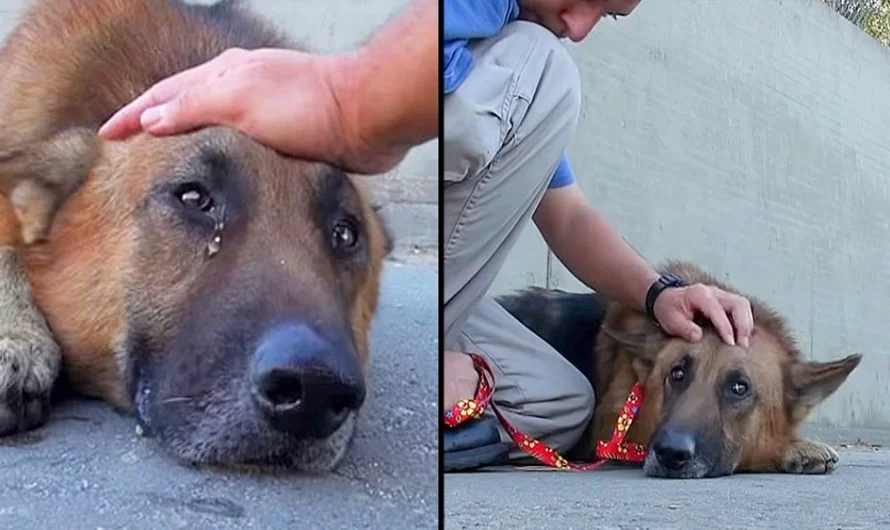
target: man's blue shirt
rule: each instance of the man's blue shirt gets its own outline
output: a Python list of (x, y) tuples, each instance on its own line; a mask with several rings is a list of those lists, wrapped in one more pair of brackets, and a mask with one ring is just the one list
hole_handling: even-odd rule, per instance
[[(474, 59), (467, 46), (470, 40), (490, 38), (496, 35), (509, 23), (517, 19), (519, 14), (519, 5), (517, 0), (444, 0), (444, 27), (443, 86), (445, 94), (449, 94), (456, 90), (469, 74), (473, 66)], [(575, 177), (566, 155), (563, 154), (549, 186), (555, 188), (566, 186), (575, 182)]]

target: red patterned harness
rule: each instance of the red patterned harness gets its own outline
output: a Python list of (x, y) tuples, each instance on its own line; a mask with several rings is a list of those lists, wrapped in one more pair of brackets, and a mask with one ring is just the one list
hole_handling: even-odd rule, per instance
[(646, 459), (647, 448), (640, 444), (625, 442), (624, 439), (636, 416), (644, 396), (642, 385), (638, 383), (634, 385), (620, 413), (611, 440), (597, 442), (597, 461), (589, 464), (577, 464), (569, 462), (546, 444), (528, 436), (514, 428), (495, 406), (492, 400), (494, 385), (494, 376), (486, 360), (477, 354), (469, 354), (480, 377), (480, 382), (475, 399), (461, 400), (450, 411), (446, 412), (444, 420), (449, 427), (454, 427), (467, 421), (481, 417), (485, 410), (489, 405), (509, 434), (516, 445), (544, 464), (561, 469), (584, 470), (596, 469), (610, 460), (641, 463)]

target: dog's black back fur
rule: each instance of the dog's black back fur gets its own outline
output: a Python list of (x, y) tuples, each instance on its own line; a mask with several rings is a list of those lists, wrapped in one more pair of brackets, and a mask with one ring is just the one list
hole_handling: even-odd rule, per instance
[(577, 369), (583, 373), (593, 388), (595, 383), (594, 350), (596, 337), (604, 319), (608, 301), (605, 297), (596, 293), (571, 293), (560, 290), (533, 287), (511, 294), (497, 297), (496, 301), (525, 326), (552, 346)]

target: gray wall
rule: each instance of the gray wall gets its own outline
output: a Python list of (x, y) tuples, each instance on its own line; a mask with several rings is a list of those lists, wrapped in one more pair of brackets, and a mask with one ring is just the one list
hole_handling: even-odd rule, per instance
[[(854, 427), (890, 427), (890, 134), (890, 52), (817, 0), (754, 1), (750, 0), (661, 0), (644, 2), (628, 20), (603, 21), (586, 42), (570, 48), (582, 72), (584, 103), (580, 126), (570, 150), (582, 187), (592, 202), (605, 212), (631, 244), (653, 263), (672, 257), (694, 261), (749, 293), (765, 299), (790, 318), (805, 354), (820, 361), (862, 351), (866, 358), (844, 387), (813, 414), (813, 422)], [(496, 293), (531, 284), (585, 290), (556, 260), (549, 257), (540, 236), (530, 227), (494, 286)]]
[[(374, 31), (409, 4), (409, 0), (253, 0), (249, 2), (258, 12), (267, 16), (312, 49), (325, 52), (333, 52), (349, 50), (367, 40)], [(402, 164), (386, 175), (372, 177), (370, 181), (375, 199), (383, 205), (382, 212), (387, 219), (397, 241), (397, 256), (402, 256), (416, 245), (427, 251), (436, 249), (438, 242), (438, 146), (435, 140), (413, 150)], [(22, 9), (30, 5), (31, 0), (0, 0), (0, 38), (4, 38), (14, 26)], [(186, 0), (192, 3), (209, 4), (216, 0)]]

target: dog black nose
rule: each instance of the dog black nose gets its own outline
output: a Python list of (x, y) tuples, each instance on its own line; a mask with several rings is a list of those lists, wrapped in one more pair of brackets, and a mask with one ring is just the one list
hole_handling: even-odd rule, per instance
[(686, 431), (674, 429), (662, 429), (654, 441), (652, 448), (660, 464), (667, 468), (674, 470), (680, 469), (692, 459), (695, 454), (695, 440), (693, 435)]
[(297, 435), (324, 439), (342, 425), (350, 413), (361, 406), (365, 397), (363, 378), (353, 351), (336, 345), (308, 326), (300, 324), (278, 326), (264, 336), (257, 349), (252, 374), (252, 393), (254, 400), (275, 429)]

